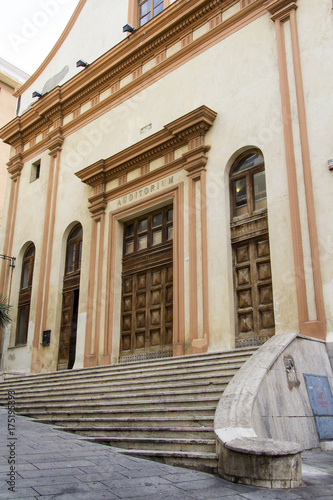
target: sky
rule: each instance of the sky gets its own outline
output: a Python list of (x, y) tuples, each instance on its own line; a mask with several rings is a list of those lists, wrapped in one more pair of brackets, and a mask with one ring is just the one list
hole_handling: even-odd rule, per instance
[(0, 20), (0, 57), (30, 75), (34, 73), (54, 46), (61, 34), (80, 0), (0, 0), (1, 13)]

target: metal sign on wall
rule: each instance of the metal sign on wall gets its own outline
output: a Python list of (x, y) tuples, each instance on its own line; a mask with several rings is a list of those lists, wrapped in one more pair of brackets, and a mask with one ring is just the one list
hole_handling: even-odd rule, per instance
[(304, 374), (305, 382), (316, 424), (318, 434), (320, 440), (333, 440), (333, 398), (329, 382), (327, 377), (323, 376)]

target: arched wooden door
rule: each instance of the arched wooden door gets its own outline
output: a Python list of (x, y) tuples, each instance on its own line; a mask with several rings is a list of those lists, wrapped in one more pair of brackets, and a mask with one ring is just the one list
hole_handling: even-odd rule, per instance
[(275, 332), (275, 325), (273, 305), (273, 296), (270, 257), (269, 237), (264, 159), (259, 152), (251, 151), (240, 156), (233, 165), (230, 175), (231, 221), (231, 234), (233, 261), (235, 316), (236, 331), (235, 336), (236, 348), (251, 345), (260, 345), (270, 338)]
[(58, 366), (58, 370), (69, 369), (73, 367), (75, 360), (76, 340), (78, 313), (79, 298), (80, 276), (82, 245), (82, 238), (83, 234), (82, 227), (79, 223), (78, 225), (74, 227), (69, 236), (67, 241), (66, 262), (65, 272), (63, 284), (62, 317), (59, 345)]
[(173, 209), (171, 205), (125, 223), (124, 230), (122, 283), (121, 338), (120, 355), (120, 361), (155, 358), (159, 357), (172, 356), (173, 334)]
[(15, 345), (25, 345), (27, 342), (31, 297), (33, 277), (35, 254), (35, 247), (32, 243), (27, 249), (24, 255), (22, 265), (20, 288), (18, 307), (18, 316), (16, 336)]

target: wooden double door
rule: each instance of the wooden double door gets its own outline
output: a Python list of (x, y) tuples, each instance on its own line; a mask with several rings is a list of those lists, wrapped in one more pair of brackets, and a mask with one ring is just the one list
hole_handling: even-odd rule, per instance
[(173, 210), (172, 205), (158, 210), (125, 224), (124, 231), (122, 280), (121, 342), (120, 351), (120, 361), (127, 361), (172, 356), (173, 334)]

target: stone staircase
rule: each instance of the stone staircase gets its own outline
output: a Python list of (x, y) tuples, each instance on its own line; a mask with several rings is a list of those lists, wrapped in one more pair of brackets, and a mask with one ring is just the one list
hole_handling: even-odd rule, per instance
[(119, 452), (203, 471), (216, 472), (217, 460), (214, 430), (214, 416), (217, 404), (228, 383), (243, 364), (257, 348), (244, 348), (231, 351), (169, 358), (90, 368), (10, 378), (0, 383), (0, 405), (7, 405), (8, 390), (15, 390), (16, 412), (66, 431), (78, 434), (91, 441), (110, 445), (117, 448)]

